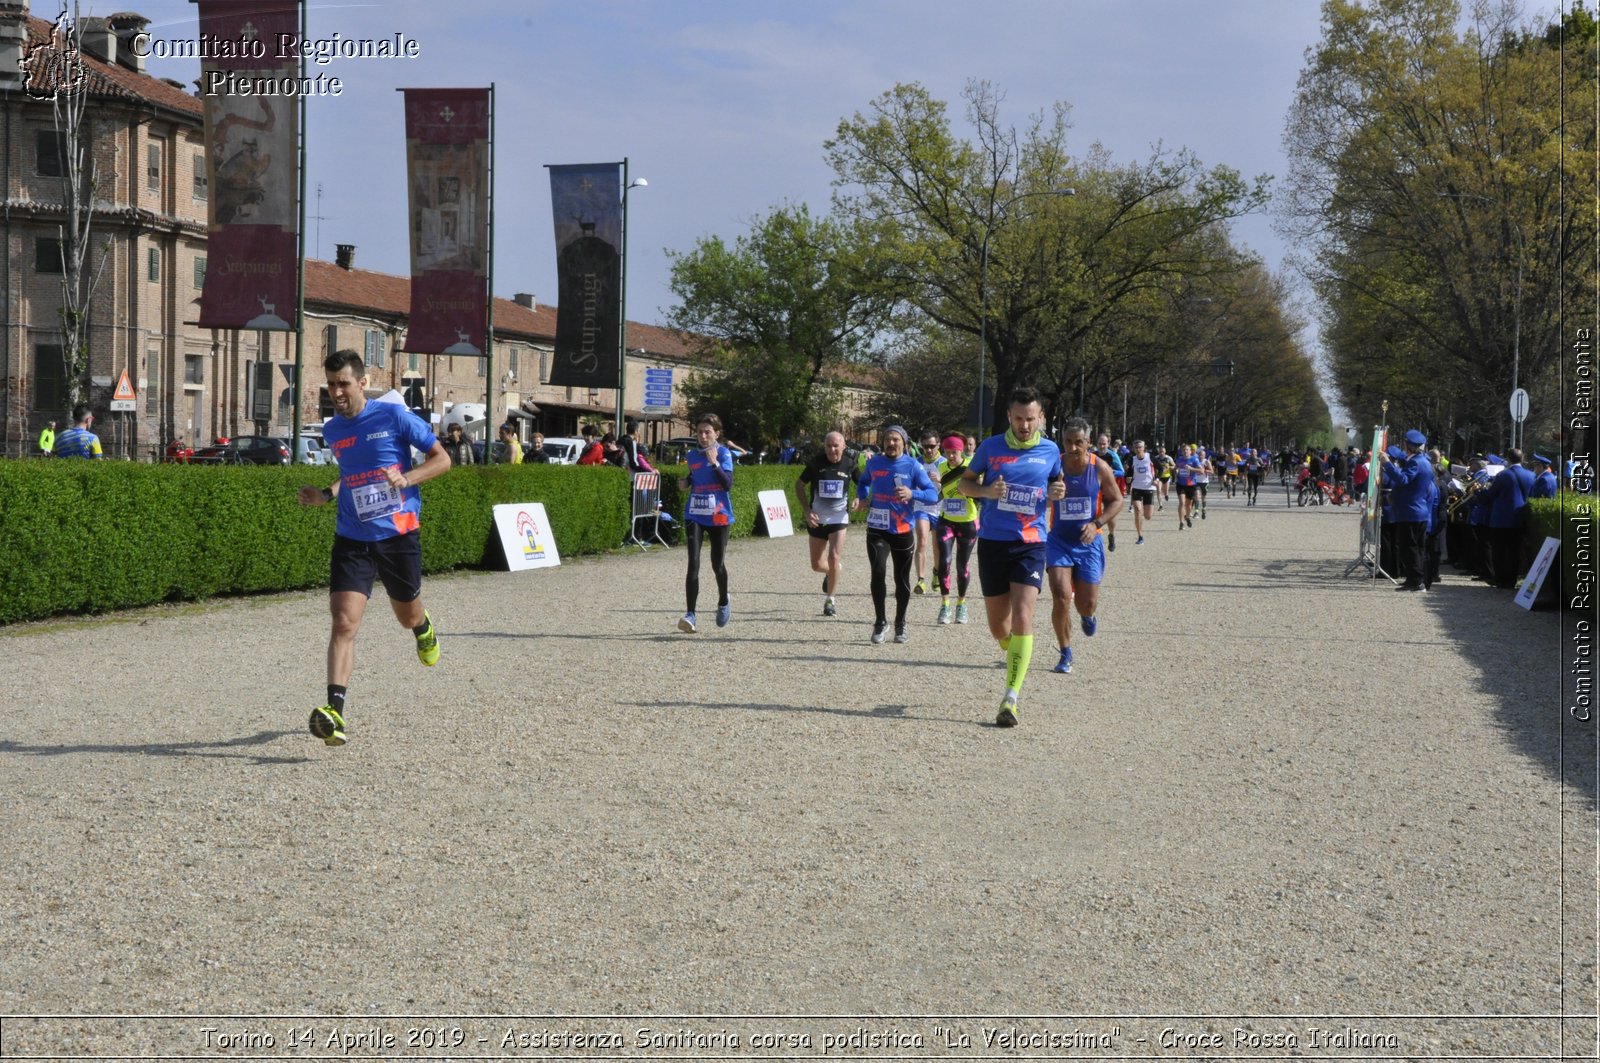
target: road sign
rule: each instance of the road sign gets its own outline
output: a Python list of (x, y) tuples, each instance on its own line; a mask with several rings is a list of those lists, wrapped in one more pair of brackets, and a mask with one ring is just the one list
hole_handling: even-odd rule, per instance
[(672, 395), (673, 370), (669, 368), (646, 368), (645, 373), (645, 381), (643, 407), (647, 409), (669, 409), (673, 406)]
[(1529, 406), (1529, 396), (1525, 389), (1518, 387), (1511, 395), (1509, 405), (1510, 417), (1519, 425), (1525, 421)]
[(137, 395), (131, 383), (127, 370), (124, 368), (114, 391), (110, 405), (111, 412), (135, 412), (137, 403)]

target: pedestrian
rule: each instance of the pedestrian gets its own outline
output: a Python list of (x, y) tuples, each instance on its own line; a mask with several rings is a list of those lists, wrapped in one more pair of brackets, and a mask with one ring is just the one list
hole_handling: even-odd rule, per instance
[(731, 621), (731, 603), (728, 592), (728, 575), (725, 564), (725, 553), (734, 517), (728, 493), (733, 483), (733, 453), (717, 441), (723, 425), (717, 415), (706, 413), (696, 421), (696, 448), (685, 455), (690, 475), (679, 480), (679, 489), (687, 493), (684, 522), (687, 548), (687, 569), (685, 583), (686, 611), (678, 624), (679, 630), (689, 634), (697, 631), (697, 604), (702, 543), (709, 538), (712, 570), (718, 586), (718, 603), (715, 618), (717, 627), (725, 627)]
[(1178, 523), (1180, 531), (1193, 527), (1193, 517), (1198, 495), (1198, 479), (1202, 466), (1201, 460), (1194, 454), (1189, 444), (1183, 444), (1174, 465), (1173, 474), (1179, 494)]
[[(946, 466), (940, 480), (941, 506), (938, 540), (938, 562), (936, 574), (941, 593), (941, 607), (937, 617), (938, 624), (967, 624), (969, 616), (966, 599), (970, 581), (970, 561), (977, 542), (977, 504), (973, 499), (961, 494), (959, 488), (968, 457), (963, 436), (950, 434), (941, 443)], [(957, 595), (953, 608), (950, 597), (952, 568), (956, 574), (955, 580)]]
[(37, 442), (41, 457), (51, 457), (53, 453), (56, 439), (56, 433), (57, 421), (51, 420), (41, 432)]
[(936, 502), (940, 493), (921, 462), (910, 454), (910, 436), (901, 425), (890, 425), (884, 431), (882, 452), (869, 459), (857, 486), (857, 496), (853, 509), (868, 503), (867, 545), (875, 620), (870, 640), (874, 645), (884, 643), (888, 631), (886, 574), (892, 560), (896, 602), (894, 641), (901, 644), (910, 641), (905, 618), (911, 595), (911, 573), (914, 545), (915, 506)]
[[(1124, 463), (1119, 453), (1112, 445), (1108, 433), (1101, 432), (1098, 437), (1094, 451), (1101, 461), (1109, 465), (1114, 476), (1120, 497), (1127, 491), (1127, 481)], [(1109, 551), (1115, 551), (1115, 512), (1106, 523), (1105, 549)]]
[(599, 433), (597, 428), (593, 425), (584, 425), (581, 432), (585, 441), (576, 464), (581, 465), (599, 465), (604, 463), (604, 449), (598, 437)]
[(465, 438), (462, 423), (456, 422), (448, 425), (446, 438), (443, 443), (446, 453), (450, 456), (452, 466), (476, 464), (476, 458), (471, 441)]
[[(402, 405), (366, 399), (367, 370), (359, 353), (348, 348), (329, 355), (324, 362), (328, 395), (336, 413), (323, 424), (323, 436), (338, 455), (338, 478), (331, 488), (300, 487), (299, 504), (314, 507), (335, 501), (338, 507), (330, 567), (331, 631), (327, 651), (327, 702), (310, 712), (309, 731), (332, 747), (347, 742), (346, 701), (354, 660), (354, 641), (376, 579), (382, 581), (397, 621), (413, 633), (417, 657), (429, 668), (439, 663), (440, 649), (436, 631), (421, 599), (420, 495), (418, 485), (449, 470), (452, 460), (426, 422)], [(420, 465), (412, 467), (412, 448), (427, 455)]]
[(627, 468), (627, 459), (614, 433), (607, 432), (601, 438), (603, 463), (621, 468)]
[(630, 421), (625, 424), (625, 433), (617, 442), (622, 455), (622, 466), (631, 473), (642, 471), (654, 471), (637, 440), (639, 428), (638, 422)]
[(1018, 700), (1033, 652), (1033, 612), (1044, 581), (1047, 506), (1065, 495), (1059, 447), (1042, 435), (1045, 420), (1037, 391), (1028, 386), (1013, 391), (1007, 408), (1008, 430), (982, 442), (963, 476), (960, 489), (965, 496), (981, 500), (978, 554), (980, 579), (990, 632), (1006, 656), (1006, 688), (995, 719), (998, 727), (1014, 727), (1018, 721)]
[(1423, 451), (1427, 439), (1417, 428), (1405, 432), (1402, 460), (1385, 462), (1382, 479), (1391, 487), (1390, 503), (1393, 521), (1397, 559), (1403, 581), (1398, 591), (1427, 591), (1425, 541), (1437, 486), (1433, 469)]
[(100, 439), (90, 430), (95, 418), (91, 406), (87, 403), (78, 403), (72, 411), (73, 427), (64, 430), (55, 438), (53, 452), (55, 457), (72, 457), (98, 460), (103, 458)]
[(1072, 665), (1071, 614), (1075, 606), (1086, 638), (1097, 632), (1096, 610), (1107, 556), (1101, 541), (1124, 502), (1110, 464), (1089, 448), (1089, 422), (1077, 417), (1067, 420), (1063, 428), (1064, 447), (1061, 459), (1065, 494), (1053, 507), (1050, 533), (1047, 540), (1046, 567), (1052, 598), (1052, 622), (1060, 658), (1053, 670), (1058, 673), (1070, 673)]
[(500, 464), (518, 465), (523, 463), (523, 453), (517, 425), (513, 422), (508, 420), (499, 427)]
[(804, 467), (795, 484), (795, 495), (805, 519), (812, 571), (823, 573), (823, 616), (833, 617), (837, 612), (835, 597), (842, 574), (844, 544), (849, 525), (849, 505), (856, 479), (854, 462), (845, 454), (845, 438), (839, 431), (830, 431), (824, 437), (822, 449)]
[(1131, 501), (1136, 531), (1136, 546), (1144, 544), (1145, 540), (1143, 533), (1145, 523), (1153, 520), (1155, 510), (1156, 490), (1156, 475), (1154, 459), (1146, 452), (1144, 440), (1140, 439), (1134, 441), (1128, 461)]
[(540, 432), (536, 431), (532, 433), (529, 448), (524, 458), (524, 463), (531, 463), (546, 464), (551, 462), (551, 454), (544, 449), (545, 436)]

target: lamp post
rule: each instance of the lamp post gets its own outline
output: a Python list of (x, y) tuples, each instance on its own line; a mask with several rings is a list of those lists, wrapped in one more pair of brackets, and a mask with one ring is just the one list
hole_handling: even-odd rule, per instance
[(620, 439), (625, 431), (625, 406), (627, 339), (626, 293), (628, 213), (628, 192), (635, 187), (648, 187), (648, 181), (641, 177), (630, 182), (628, 178), (629, 161), (624, 156), (622, 178), (623, 184), (621, 210), (621, 260), (619, 272), (619, 326), (618, 347), (619, 355), (616, 420), (614, 428), (616, 436)]
[(1076, 196), (1075, 188), (1063, 187), (1014, 195), (998, 206), (992, 209), (986, 221), (981, 256), (980, 279), (980, 327), (979, 372), (977, 394), (979, 438), (984, 437), (987, 433), (988, 404), (984, 397), (987, 353), (986, 347), (987, 303), (987, 279), (989, 243), (994, 231), (996, 217), (1020, 200), (1038, 196)]
[[(1523, 275), (1526, 252), (1524, 231), (1519, 221), (1507, 210), (1504, 217), (1518, 238), (1516, 293), (1514, 301), (1512, 394), (1519, 389), (1521, 316), (1523, 297)], [(1498, 206), (1500, 201), (1481, 194), (1462, 192), (1442, 192), (1437, 194), (1439, 198), (1472, 199)], [(1522, 444), (1522, 423), (1513, 421), (1511, 432), (1511, 445), (1520, 448)]]

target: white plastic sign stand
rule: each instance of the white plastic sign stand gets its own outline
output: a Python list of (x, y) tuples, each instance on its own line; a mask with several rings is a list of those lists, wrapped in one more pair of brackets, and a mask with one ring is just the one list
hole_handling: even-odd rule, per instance
[(514, 571), (559, 566), (560, 560), (555, 540), (543, 504), (536, 503), (500, 504), (493, 507), (494, 522), (499, 535), (508, 571)]
[(794, 531), (787, 493), (781, 490), (758, 491), (758, 502), (761, 508), (769, 538), (794, 536)]

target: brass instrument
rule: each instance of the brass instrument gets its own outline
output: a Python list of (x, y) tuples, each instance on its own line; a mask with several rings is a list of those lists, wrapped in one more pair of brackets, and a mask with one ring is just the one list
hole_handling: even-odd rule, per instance
[(1472, 499), (1479, 492), (1489, 486), (1489, 481), (1473, 480), (1467, 484), (1464, 491), (1447, 502), (1447, 519), (1452, 521), (1456, 519), (1458, 510)]

